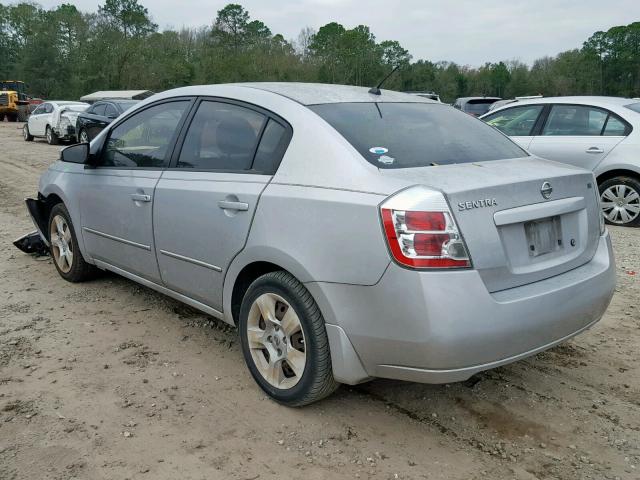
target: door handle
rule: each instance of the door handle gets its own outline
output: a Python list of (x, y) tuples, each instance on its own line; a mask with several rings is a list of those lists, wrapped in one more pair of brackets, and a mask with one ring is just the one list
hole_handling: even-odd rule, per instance
[(226, 210), (247, 211), (249, 208), (249, 204), (244, 202), (222, 200), (218, 202), (218, 205), (221, 209)]
[(132, 201), (137, 202), (150, 202), (152, 198), (151, 195), (143, 194), (139, 194), (135, 193), (137, 194), (131, 194), (130, 196)]
[(598, 153), (596, 154), (604, 153), (604, 149), (597, 147), (591, 147), (586, 150), (586, 153)]

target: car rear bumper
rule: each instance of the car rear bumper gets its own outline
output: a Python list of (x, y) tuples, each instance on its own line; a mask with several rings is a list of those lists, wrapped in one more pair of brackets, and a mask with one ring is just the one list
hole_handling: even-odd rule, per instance
[(311, 282), (307, 286), (319, 305), (327, 322), (336, 378), (346, 383), (357, 383), (371, 377), (383, 377), (430, 383), (443, 383), (464, 380), (477, 372), (515, 361), (547, 349), (581, 332), (599, 320), (607, 308), (615, 289), (615, 265), (608, 233), (600, 238), (598, 249), (590, 262), (563, 274), (527, 285), (489, 294), (477, 271), (470, 270), (418, 272), (402, 268), (392, 263), (376, 285), (364, 286)]

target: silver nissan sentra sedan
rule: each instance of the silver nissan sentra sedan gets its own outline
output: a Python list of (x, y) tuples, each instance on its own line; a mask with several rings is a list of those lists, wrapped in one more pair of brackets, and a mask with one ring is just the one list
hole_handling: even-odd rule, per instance
[(600, 212), (597, 186), (592, 172), (531, 156), (501, 133), (452, 107), (412, 95), (349, 86), (285, 83), (258, 83), (184, 87), (152, 96), (123, 114), (89, 144), (69, 146), (41, 178), (37, 199), (26, 199), (28, 208), (62, 278), (74, 282), (90, 279), (99, 269), (112, 271), (238, 326), (244, 358), (257, 384), (276, 401), (292, 406), (308, 404), (329, 395), (340, 383), (355, 384), (379, 377), (434, 383), (465, 380), (475, 373), (527, 357), (555, 345), (587, 329), (600, 319), (612, 298), (615, 282), (615, 267), (610, 240)]

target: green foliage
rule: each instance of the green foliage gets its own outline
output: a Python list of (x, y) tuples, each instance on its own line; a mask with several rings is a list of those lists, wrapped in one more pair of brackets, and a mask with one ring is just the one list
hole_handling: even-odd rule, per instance
[(310, 81), (373, 86), (397, 64), (403, 67), (387, 81), (384, 87), (399, 90), (434, 90), (447, 102), (459, 96), (486, 95), (509, 98), (522, 95), (542, 94), (547, 95), (596, 94), (640, 96), (640, 22), (614, 27), (605, 32), (595, 32), (580, 48), (536, 60), (531, 67), (518, 61), (491, 63), (475, 68), (448, 62), (412, 61), (412, 55), (395, 40), (379, 41), (365, 24), (348, 28), (336, 22), (328, 23), (315, 31), (306, 26), (294, 42), (274, 33), (262, 21), (252, 18), (247, 10), (239, 4), (229, 4), (219, 10), (208, 26), (192, 29), (159, 31), (145, 7), (136, 0), (105, 0), (94, 13), (81, 12), (71, 3), (47, 10), (35, 3), (23, 2), (0, 6), (0, 79), (20, 79), (26, 81), (32, 94), (48, 98), (74, 99), (91, 91), (107, 89), (147, 89), (159, 91), (184, 85), (244, 81)]

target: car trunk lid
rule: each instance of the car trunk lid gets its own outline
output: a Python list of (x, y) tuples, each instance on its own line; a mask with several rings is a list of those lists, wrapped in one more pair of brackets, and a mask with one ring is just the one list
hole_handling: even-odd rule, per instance
[(588, 262), (595, 253), (600, 232), (599, 207), (594, 179), (591, 172), (562, 164), (529, 157), (517, 159), (416, 168), (381, 170), (381, 174), (400, 181), (405, 186), (420, 184), (442, 191), (445, 195), (467, 246), (474, 267), (480, 274), (488, 290), (494, 292), (534, 282), (560, 274)]

